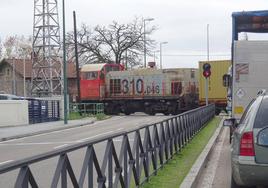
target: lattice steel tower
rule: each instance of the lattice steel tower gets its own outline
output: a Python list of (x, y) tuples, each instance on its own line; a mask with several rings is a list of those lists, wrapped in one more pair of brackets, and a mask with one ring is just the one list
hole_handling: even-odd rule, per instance
[(58, 10), (58, 5), (57, 0), (34, 0), (34, 16), (33, 39), (32, 67), (32, 96), (39, 96), (43, 97), (57, 95), (61, 95), (62, 91), (62, 62), (60, 56), (60, 49), (61, 45), (60, 40), (60, 32)]

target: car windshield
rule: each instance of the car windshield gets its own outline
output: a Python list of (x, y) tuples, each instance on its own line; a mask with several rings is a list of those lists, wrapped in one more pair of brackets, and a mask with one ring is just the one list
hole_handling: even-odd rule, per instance
[(261, 103), (256, 116), (254, 124), (254, 128), (263, 128), (268, 126), (268, 97), (264, 97), (264, 98)]

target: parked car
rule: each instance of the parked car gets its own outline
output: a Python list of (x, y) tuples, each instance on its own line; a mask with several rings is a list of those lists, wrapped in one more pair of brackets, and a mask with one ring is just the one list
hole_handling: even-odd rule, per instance
[(238, 187), (249, 186), (268, 186), (268, 95), (263, 91), (255, 99), (251, 101), (240, 120), (239, 123), (236, 123), (235, 119), (229, 119), (224, 121), (224, 125), (228, 125), (235, 128), (232, 133), (231, 152), (232, 179), (231, 184), (232, 188)]
[(23, 97), (15, 96), (17, 95), (5, 94), (0, 94), (0, 100), (21, 100), (22, 98)]

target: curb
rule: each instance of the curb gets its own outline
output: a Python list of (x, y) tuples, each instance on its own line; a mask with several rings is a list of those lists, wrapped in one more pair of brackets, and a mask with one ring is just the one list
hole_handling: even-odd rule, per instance
[(213, 135), (210, 139), (208, 143), (205, 147), (201, 154), (199, 156), (194, 164), (185, 178), (180, 186), (180, 188), (195, 188), (197, 185), (197, 181), (200, 177), (201, 176), (201, 172), (204, 168), (211, 153), (219, 136), (222, 131), (223, 125), (222, 127), (224, 119), (223, 117), (218, 127)]
[(8, 137), (0, 138), (0, 142), (16, 139), (32, 136), (35, 136), (36, 135), (48, 133), (56, 131), (65, 130), (73, 128), (78, 127), (89, 125), (95, 123), (96, 120), (94, 120), (84, 123), (82, 123), (74, 125), (71, 125), (67, 127), (61, 127), (53, 129), (45, 130), (29, 133), (13, 136)]

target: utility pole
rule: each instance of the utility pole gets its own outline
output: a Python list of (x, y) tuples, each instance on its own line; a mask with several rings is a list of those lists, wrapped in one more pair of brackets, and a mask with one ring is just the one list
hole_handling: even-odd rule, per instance
[(125, 57), (126, 57), (125, 60), (125, 70), (128, 70), (128, 51), (127, 53), (128, 50), (126, 48)]
[(78, 53), (77, 38), (77, 32), (76, 17), (76, 13), (77, 12), (73, 11), (74, 28), (74, 33), (75, 47), (76, 67), (77, 84), (77, 85), (78, 101), (76, 102), (80, 103), (80, 97), (81, 99), (80, 90), (80, 80), (79, 65)]
[(145, 69), (147, 65), (145, 64), (147, 64), (146, 61), (146, 52), (147, 54), (146, 45), (146, 21), (152, 21), (155, 19), (153, 18), (145, 18), (147, 19), (143, 19), (143, 21), (144, 27), (143, 25), (144, 29), (144, 67)]
[(16, 75), (15, 70), (16, 68), (15, 59), (13, 56), (12, 61), (12, 77), (13, 83), (12, 81), (13, 85), (12, 83), (13, 89), (12, 90), (14, 91), (12, 91), (13, 95), (16, 95), (16, 77), (15, 73)]
[(163, 44), (167, 44), (169, 42), (160, 42), (160, 69), (162, 69), (162, 46)]
[(24, 92), (24, 97), (26, 97), (26, 77), (25, 79), (26, 75), (25, 77), (26, 71), (25, 64), (26, 58), (26, 54), (24, 54), (23, 65), (23, 86), (24, 90), (23, 94)]
[(67, 70), (66, 53), (66, 46), (65, 39), (66, 41), (65, 32), (65, 0), (62, 0), (62, 5), (63, 27), (63, 72), (64, 88), (64, 124), (67, 124), (68, 123), (67, 116), (68, 115), (67, 112), (68, 107), (67, 104)]

